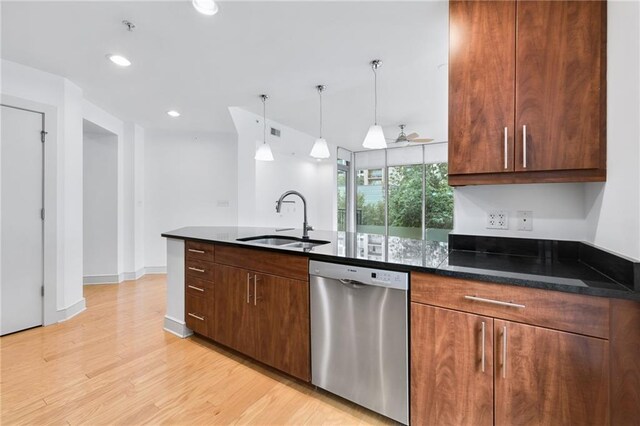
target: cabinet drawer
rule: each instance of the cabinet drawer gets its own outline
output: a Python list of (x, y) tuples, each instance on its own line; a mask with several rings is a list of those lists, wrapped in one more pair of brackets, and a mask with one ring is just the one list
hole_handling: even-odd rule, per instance
[(213, 282), (214, 278), (214, 273), (215, 265), (209, 262), (194, 260), (187, 259), (185, 263), (185, 269), (187, 277), (193, 277)]
[(308, 281), (308, 257), (295, 255), (284, 254), (266, 250), (244, 248), (218, 245), (216, 251), (216, 263), (243, 268), (253, 271), (275, 275), (299, 280)]
[(209, 325), (212, 320), (210, 313), (210, 305), (204, 297), (196, 296), (187, 293), (185, 297), (185, 322), (188, 328), (189, 328), (196, 333), (207, 336), (209, 335)]
[(197, 297), (204, 297), (205, 299), (212, 300), (213, 298), (213, 281), (208, 281), (190, 276), (187, 276), (185, 282), (185, 290), (186, 294), (191, 294)]
[(186, 241), (185, 248), (185, 258), (188, 260), (199, 260), (203, 261), (214, 262), (214, 245), (212, 244), (203, 243), (191, 241)]
[(602, 338), (609, 338), (609, 300), (604, 298), (513, 286), (481, 282), (421, 273), (411, 273), (411, 301), (448, 308), (471, 313), (535, 325)]

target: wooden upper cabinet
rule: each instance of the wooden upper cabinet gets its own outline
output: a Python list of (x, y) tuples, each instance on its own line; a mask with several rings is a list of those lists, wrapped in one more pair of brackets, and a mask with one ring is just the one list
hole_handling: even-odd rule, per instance
[(609, 342), (605, 340), (495, 319), (494, 337), (496, 341), (495, 368), (495, 425), (609, 425)]
[[(581, 169), (596, 169), (605, 167), (605, 125), (604, 78), (606, 55), (602, 55), (605, 35), (606, 3), (598, 1), (519, 1), (517, 5), (516, 104), (516, 170), (543, 171)], [(526, 152), (523, 138), (526, 125)]]
[[(450, 7), (449, 96), (449, 174), (490, 173), (513, 171), (514, 100), (515, 58), (515, 21), (516, 1), (451, 1)], [(505, 132), (507, 136), (505, 145)]]
[(603, 181), (606, 177), (606, 1), (530, 1), (526, 0), (486, 1), (452, 1), (450, 5), (449, 110), (449, 183), (453, 185), (513, 183)]

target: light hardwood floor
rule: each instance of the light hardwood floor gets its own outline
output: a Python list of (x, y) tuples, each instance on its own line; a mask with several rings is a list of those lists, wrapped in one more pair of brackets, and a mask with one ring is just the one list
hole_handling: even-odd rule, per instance
[(117, 285), (84, 286), (87, 310), (67, 322), (33, 329), (0, 338), (1, 372), (0, 384), (1, 424), (129, 424), (259, 424), (264, 425), (297, 424), (391, 424), (389, 420), (335, 397), (294, 381), (196, 337), (181, 339), (162, 330), (165, 302), (165, 275), (154, 275)]

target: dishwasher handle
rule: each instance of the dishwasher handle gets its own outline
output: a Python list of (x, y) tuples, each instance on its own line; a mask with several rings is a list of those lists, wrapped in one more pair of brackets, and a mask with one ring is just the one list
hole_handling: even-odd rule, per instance
[(338, 279), (338, 281), (347, 287), (351, 288), (356, 289), (362, 288), (367, 286), (368, 285), (364, 283), (359, 281), (348, 279)]

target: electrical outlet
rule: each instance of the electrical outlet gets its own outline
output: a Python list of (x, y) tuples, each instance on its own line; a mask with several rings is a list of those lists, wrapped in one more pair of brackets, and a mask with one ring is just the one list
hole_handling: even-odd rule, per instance
[(532, 231), (533, 225), (533, 211), (517, 211), (518, 225), (518, 231)]
[(486, 219), (487, 220), (486, 227), (488, 229), (509, 229), (508, 222), (508, 212), (501, 210), (496, 210), (494, 211), (488, 211)]

